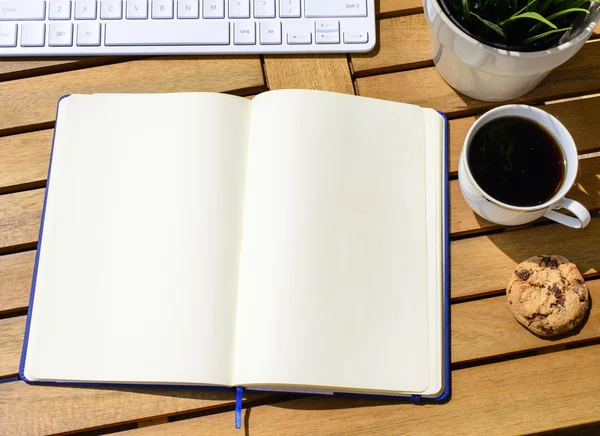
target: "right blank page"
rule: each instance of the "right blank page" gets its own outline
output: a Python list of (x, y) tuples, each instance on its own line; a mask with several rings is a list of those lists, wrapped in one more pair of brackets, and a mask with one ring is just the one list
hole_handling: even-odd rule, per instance
[(276, 91), (254, 98), (251, 119), (244, 225), (235, 348), (234, 384), (250, 387), (289, 387), (389, 393), (425, 393), (438, 390), (435, 384), (441, 356), (436, 353), (440, 311), (439, 300), (431, 296), (438, 269), (428, 270), (427, 227), (436, 214), (427, 213), (425, 164), (426, 114), (420, 107), (357, 97), (313, 91)]

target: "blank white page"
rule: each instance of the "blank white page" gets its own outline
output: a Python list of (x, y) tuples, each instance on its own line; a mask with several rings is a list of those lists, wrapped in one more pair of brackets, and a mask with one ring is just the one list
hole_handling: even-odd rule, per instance
[(251, 124), (246, 201), (235, 351), (235, 384), (266, 387), (297, 386), (341, 390), (362, 390), (374, 392), (425, 392), (430, 384), (430, 329), (438, 325), (429, 317), (426, 236), (424, 111), (415, 106), (315, 91), (278, 91), (254, 98)]
[(243, 98), (216, 94), (174, 94), (170, 95), (73, 95), (60, 102), (37, 278), (25, 368), (27, 379), (43, 380), (230, 385), (243, 210), (250, 102)]

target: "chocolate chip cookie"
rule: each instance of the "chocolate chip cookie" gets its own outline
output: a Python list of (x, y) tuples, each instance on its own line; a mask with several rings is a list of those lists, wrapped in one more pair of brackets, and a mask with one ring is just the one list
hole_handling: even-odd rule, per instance
[(517, 266), (507, 287), (507, 295), (509, 306), (514, 316), (520, 323), (531, 331), (541, 336), (554, 336), (568, 332), (580, 324), (589, 308), (589, 295), (587, 287), (576, 265), (569, 262), (565, 257), (554, 255), (540, 255), (529, 258)]

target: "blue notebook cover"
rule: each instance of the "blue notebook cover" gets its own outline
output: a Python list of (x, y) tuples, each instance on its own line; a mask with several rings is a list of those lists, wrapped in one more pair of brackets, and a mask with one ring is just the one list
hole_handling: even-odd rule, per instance
[[(405, 396), (393, 396), (373, 394), (358, 394), (333, 392), (333, 395), (362, 397), (408, 401), (416, 403), (423, 402), (441, 402), (449, 399), (451, 390), (450, 349), (450, 281), (449, 268), (450, 264), (449, 253), (449, 195), (448, 188), (449, 124), (445, 113), (439, 112), (444, 119), (445, 150), (444, 155), (444, 170), (445, 176), (444, 191), (445, 203), (443, 225), (444, 223), (443, 236), (444, 252), (443, 277), (444, 281), (443, 294), (443, 377), (444, 387), (442, 393), (436, 398), (423, 398), (419, 395)], [(46, 189), (37, 246), (24, 338), (19, 370), (19, 378), (28, 383), (40, 385), (104, 386), (115, 387), (181, 388), (188, 389), (221, 390), (228, 390), (236, 393), (236, 427), (239, 428), (242, 396), (244, 387), (201, 386), (158, 384), (102, 383), (90, 382), (33, 381), (27, 379), (24, 374), (32, 310), (34, 302), (35, 288), (46, 208), (48, 191), (51, 179), (51, 172), (56, 130), (56, 125), (52, 143)], [(70, 96), (65, 94), (58, 100), (56, 119), (58, 118), (58, 108), (60, 101)], [(12, 378), (4, 381), (14, 381), (18, 378)]]

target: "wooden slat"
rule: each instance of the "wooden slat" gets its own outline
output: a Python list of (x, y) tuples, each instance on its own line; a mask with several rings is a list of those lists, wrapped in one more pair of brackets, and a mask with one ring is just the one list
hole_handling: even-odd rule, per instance
[(0, 252), (10, 247), (14, 248), (33, 244), (37, 240), (39, 229), (45, 189), (35, 189), (37, 190), (26, 191), (10, 194), (0, 196)]
[(45, 74), (49, 74), (102, 65), (124, 61), (126, 57), (116, 57), (94, 56), (95, 57), (72, 58), (67, 57), (51, 58), (12, 58), (0, 59), (0, 81), (11, 80)]
[[(352, 62), (356, 73), (361, 76), (393, 71), (398, 71), (418, 67), (433, 65), (430, 49), (430, 36), (429, 27), (422, 10), (422, 3), (418, 2), (416, 9), (412, 9), (410, 13), (415, 14), (404, 17), (383, 19), (378, 21), (377, 47), (369, 53), (352, 55)], [(385, 16), (400, 15), (406, 15), (407, 10), (393, 8), (401, 8), (403, 4), (408, 7), (408, 1), (396, 1), (397, 5), (386, 5), (388, 9)], [(595, 40), (600, 34), (600, 24), (590, 38)]]
[[(450, 183), (450, 196), (451, 200), (450, 209), (450, 230), (453, 236), (468, 234), (486, 229), (499, 228), (500, 226), (483, 219), (474, 213), (466, 201), (461, 193), (458, 180), (452, 180)], [(568, 198), (578, 201), (590, 210), (596, 210), (600, 209), (600, 157), (584, 159), (579, 160), (579, 173), (574, 185), (567, 195)]]
[(37, 77), (0, 83), (0, 99), (3, 103), (0, 109), (0, 130), (50, 122), (54, 120), (57, 101), (63, 95), (71, 93), (153, 93), (207, 91), (227, 91), (254, 90), (265, 86), (259, 58), (208, 58), (189, 58), (140, 60), (55, 74), (50, 77)]
[[(600, 136), (600, 123), (596, 122), (595, 112), (600, 105), (600, 97), (595, 97), (558, 103), (540, 107), (540, 109), (545, 110), (560, 120), (570, 132), (576, 144), (579, 153), (585, 153), (600, 150), (600, 143), (598, 139)], [(458, 169), (458, 162), (461, 150), (468, 131), (475, 121), (477, 117), (467, 117), (450, 121), (450, 145), (449, 170), (451, 174), (455, 174)]]
[[(151, 419), (188, 412), (212, 409), (216, 407), (234, 404), (234, 395), (231, 391), (195, 389), (106, 388), (95, 388), (56, 386), (35, 386), (18, 381), (0, 384), (0, 434), (4, 436), (22, 436), (70, 432)], [(254, 399), (266, 395), (249, 393), (246, 397)], [(229, 424), (233, 426), (234, 420)]]
[[(452, 363), (462, 363), (478, 359), (494, 357), (519, 352), (535, 350), (559, 344), (564, 344), (600, 338), (600, 309), (597, 305), (592, 307), (589, 318), (581, 328), (572, 334), (551, 340), (542, 339), (528, 332), (515, 320), (507, 306), (506, 297), (502, 296), (466, 302), (459, 304), (453, 304), (451, 309), (452, 331)], [(0, 378), (17, 375), (24, 332), (26, 316), (21, 316), (0, 320)], [(592, 280), (587, 283), (592, 300), (600, 297), (600, 280)]]
[(265, 72), (269, 88), (273, 90), (290, 88), (303, 89), (315, 89), (350, 94), (354, 94), (354, 90), (346, 55), (313, 55), (311, 56), (265, 56)]
[(564, 256), (577, 265), (583, 276), (593, 276), (600, 273), (600, 250), (594, 249), (594, 241), (600, 241), (600, 218), (593, 218), (590, 224), (584, 229), (578, 230), (568, 228), (559, 224), (551, 224), (527, 229), (463, 239), (451, 242), (451, 295), (454, 300), (476, 295), (481, 295), (504, 290), (516, 265), (529, 257), (540, 254), (556, 254)]
[(18, 374), (20, 357), (24, 333), (26, 318), (24, 315), (17, 317), (0, 319), (0, 379), (17, 375)]
[(418, 0), (375, 0), (376, 8), (378, 16), (402, 15), (413, 14), (417, 13), (422, 12), (422, 1)]
[(29, 295), (32, 279), (33, 268), (35, 257), (35, 251), (24, 252), (0, 256), (0, 314), (8, 313), (25, 309), (28, 305)]
[(0, 137), (0, 162), (2, 162), (0, 169), (0, 193), (9, 189), (29, 187), (45, 182), (47, 175), (53, 130), (44, 130), (39, 131), (4, 137)]
[[(358, 398), (321, 396), (250, 408), (247, 418), (247, 433), (261, 436), (290, 434), (299, 435), (353, 435), (373, 433), (381, 436), (418, 434), (437, 435), (502, 435), (541, 432), (600, 421), (600, 394), (600, 375), (597, 370), (600, 360), (600, 345), (581, 348), (455, 371), (452, 380), (452, 399), (444, 404), (412, 405)], [(132, 436), (208, 434), (215, 436), (234, 433), (231, 427), (232, 413), (223, 413), (126, 432), (122, 435)]]
[[(356, 82), (359, 94), (364, 96), (414, 104), (424, 107), (428, 107), (445, 112), (451, 117), (476, 113), (501, 104), (480, 101), (464, 96), (453, 89), (443, 80), (434, 67), (420, 69), (366, 77), (358, 78)], [(556, 99), (588, 93), (596, 93), (600, 91), (600, 70), (596, 67), (600, 62), (600, 41), (593, 41), (588, 43), (570, 60), (552, 72), (540, 85), (527, 95), (512, 102), (523, 103), (538, 103), (552, 99)]]
[[(600, 308), (598, 304), (592, 305), (589, 316), (581, 328), (576, 329), (572, 333), (551, 339), (543, 339), (531, 333), (515, 320), (508, 306), (506, 297), (503, 295), (498, 297), (488, 298), (452, 305), (452, 338), (451, 342), (452, 350), (452, 361), (461, 363), (489, 357), (505, 355), (517, 352), (527, 351), (569, 343), (592, 340), (600, 337)], [(593, 302), (600, 298), (600, 280), (589, 280), (587, 284)]]
[(428, 25), (423, 14), (416, 14), (403, 17), (381, 20), (378, 23), (379, 38), (375, 49), (369, 53), (352, 55), (351, 59), (354, 71), (358, 75), (362, 76), (377, 73), (383, 73), (388, 71), (433, 65), (429, 48), (430, 38)]

